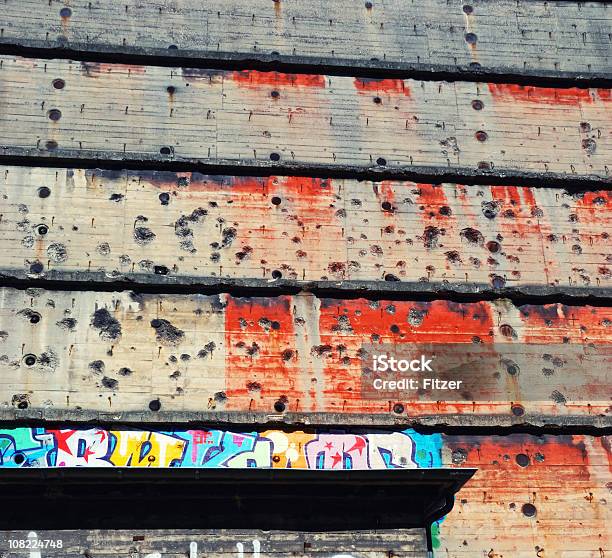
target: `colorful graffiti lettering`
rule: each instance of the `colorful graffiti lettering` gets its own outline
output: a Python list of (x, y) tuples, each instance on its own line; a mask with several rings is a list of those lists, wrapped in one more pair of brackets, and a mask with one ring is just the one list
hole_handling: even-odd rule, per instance
[(0, 467), (160, 467), (249, 468), (344, 469), (371, 469), (441, 467), (441, 435), (422, 435), (410, 430), (399, 432), (380, 431), (363, 433), (350, 433), (341, 431), (287, 432), (276, 430), (245, 433), (213, 429), (209, 430), (162, 431), (132, 429), (108, 430), (100, 428), (80, 429), (22, 428), (0, 430)]

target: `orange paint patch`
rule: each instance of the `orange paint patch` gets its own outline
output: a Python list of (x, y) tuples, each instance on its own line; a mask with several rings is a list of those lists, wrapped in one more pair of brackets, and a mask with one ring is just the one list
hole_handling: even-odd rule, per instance
[(288, 410), (295, 410), (296, 402), (301, 396), (297, 382), (299, 365), (294, 344), (295, 335), (291, 305), (291, 297), (285, 296), (276, 298), (228, 298), (225, 310), (225, 335), (226, 355), (225, 368), (226, 390), (226, 408), (230, 410), (261, 410), (262, 406), (274, 414), (274, 402), (280, 400), (286, 401)]
[(297, 87), (320, 88), (325, 88), (325, 76), (321, 75), (297, 74), (289, 74), (274, 72), (261, 72), (248, 70), (231, 72), (232, 78), (239, 86), (260, 88), (262, 86), (286, 86)]
[(363, 344), (380, 343), (406, 344), (411, 343), (472, 343), (477, 336), (484, 343), (492, 343), (493, 316), (489, 303), (460, 304), (444, 301), (436, 301), (424, 303), (404, 301), (387, 301), (373, 302), (362, 299), (350, 300), (321, 299), (319, 326), (321, 346), (325, 351), (312, 357), (323, 360), (325, 410), (331, 412), (382, 412), (388, 402), (366, 400), (361, 397), (361, 364), (360, 351)]
[(383, 93), (391, 95), (401, 94), (408, 97), (412, 95), (409, 87), (404, 80), (398, 79), (379, 79), (357, 78), (354, 81), (355, 88), (360, 92), (364, 92)]
[[(576, 106), (587, 103), (593, 103), (593, 97), (590, 90), (576, 88), (562, 89), (515, 85), (516, 84), (493, 84), (489, 83), (488, 87), (491, 93), (494, 98), (502, 101), (511, 100), (523, 103), (527, 102), (550, 105), (557, 105)], [(602, 100), (610, 100), (603, 98), (599, 95)]]
[[(583, 465), (588, 463), (585, 453), (585, 448), (582, 436), (548, 436), (536, 437), (524, 434), (513, 434), (506, 436), (492, 436), (488, 437), (470, 436), (445, 436), (446, 443), (451, 450), (465, 450), (467, 457), (461, 466), (472, 467), (498, 467), (513, 471), (519, 471), (524, 473), (535, 470), (552, 466), (567, 465)], [(529, 467), (521, 468), (516, 461), (517, 454), (526, 454), (530, 459)]]
[(608, 344), (612, 342), (609, 335), (609, 329), (604, 324), (606, 320), (612, 321), (612, 309), (605, 307), (577, 306), (569, 306), (560, 304), (540, 305), (524, 305), (519, 307), (520, 315), (524, 325), (523, 341), (529, 343), (576, 343), (595, 342)]

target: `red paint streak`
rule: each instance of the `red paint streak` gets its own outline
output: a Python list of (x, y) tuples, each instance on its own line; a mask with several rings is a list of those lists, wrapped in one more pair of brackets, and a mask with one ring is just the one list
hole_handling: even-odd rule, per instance
[[(259, 410), (263, 408), (274, 414), (273, 403), (283, 397), (288, 399), (287, 410), (295, 410), (295, 403), (301, 396), (298, 384), (298, 360), (295, 356), (287, 361), (283, 360), (284, 351), (291, 350), (295, 352), (293, 315), (291, 311), (291, 297), (284, 296), (276, 298), (228, 298), (225, 310), (225, 376), (226, 410)], [(249, 390), (249, 385), (260, 384), (261, 391)]]
[(280, 189), (286, 195), (290, 194), (294, 196), (305, 197), (310, 199), (315, 198), (325, 198), (326, 201), (332, 199), (334, 195), (330, 195), (332, 183), (329, 179), (312, 178), (308, 177), (269, 177), (267, 184), (269, 190)]
[(594, 342), (607, 344), (612, 343), (608, 329), (604, 324), (604, 320), (612, 320), (612, 309), (605, 307), (577, 306), (568, 306), (560, 304), (540, 305), (524, 305), (519, 307), (520, 315), (524, 325), (523, 341), (527, 343), (575, 343)]
[(418, 204), (435, 206), (436, 209), (447, 204), (448, 203), (443, 186), (431, 184), (422, 184), (420, 183), (416, 185), (420, 192), (417, 197)]
[(610, 102), (612, 98), (612, 90), (610, 89), (601, 89), (601, 88), (596, 90), (597, 94), (600, 99), (601, 100), (605, 102)]
[(266, 191), (267, 179), (259, 177), (246, 177), (206, 175), (195, 172), (184, 172), (176, 173), (165, 171), (140, 172), (139, 176), (145, 181), (156, 187), (165, 191), (175, 191), (179, 193), (205, 192), (211, 194), (231, 194), (235, 193), (242, 194), (263, 195)]
[(583, 197), (576, 200), (576, 212), (578, 223), (588, 223), (598, 225), (602, 228), (601, 232), (605, 232), (609, 222), (612, 217), (609, 212), (612, 211), (612, 193), (605, 191), (595, 191), (593, 192), (585, 192)]
[(398, 187), (398, 183), (393, 181), (383, 181), (374, 185), (376, 197), (382, 202), (388, 202), (395, 206), (396, 199), (395, 188)]
[[(498, 100), (505, 101), (510, 99), (522, 103), (526, 102), (550, 105), (580, 106), (580, 104), (593, 103), (593, 98), (591, 94), (591, 90), (575, 88), (563, 89), (536, 87), (511, 84), (495, 84), (489, 83), (488, 87), (493, 97)], [(597, 90), (599, 98), (604, 101), (609, 101), (609, 90)], [(603, 97), (600, 91), (604, 92)]]
[[(332, 186), (332, 181), (308, 177), (263, 177), (204, 175), (197, 173), (184, 172), (176, 173), (161, 171), (155, 171), (150, 173), (142, 173), (140, 176), (155, 187), (169, 191), (186, 192), (206, 192), (212, 194), (224, 193), (236, 196), (255, 196), (270, 195), (274, 192), (280, 195), (288, 195), (297, 196), (301, 199), (308, 198), (309, 203), (313, 202), (312, 198), (319, 198), (326, 201), (333, 199)], [(187, 181), (185, 185), (179, 185), (181, 180)]]
[(428, 224), (431, 219), (443, 221), (447, 224), (446, 229), (455, 220), (439, 212), (442, 207), (449, 207), (447, 198), (444, 189), (443, 185), (425, 184), (415, 184), (419, 191), (417, 198), (417, 204), (424, 206), (424, 211), (419, 211), (423, 224)]
[[(320, 321), (321, 335), (330, 334), (340, 315), (348, 316), (354, 335), (359, 336), (359, 344), (369, 342), (372, 333), (380, 335), (380, 343), (437, 343), (460, 342), (471, 343), (473, 336), (479, 336), (483, 342), (492, 342), (490, 335), (494, 322), (490, 304), (485, 302), (460, 304), (446, 301), (437, 301), (422, 303), (407, 301), (380, 301), (378, 308), (373, 308), (369, 302), (363, 299), (339, 301), (325, 298), (322, 302)], [(408, 319), (412, 309), (424, 313), (421, 325), (411, 326)], [(396, 334), (390, 330), (393, 325), (398, 326), (400, 331)], [(395, 307), (393, 312), (386, 310), (390, 306)]]
[(520, 207), (521, 200), (519, 195), (518, 188), (513, 186), (492, 186), (491, 191), (493, 199), (502, 201), (506, 203)]
[(533, 213), (537, 206), (534, 193), (532, 189), (527, 187), (505, 186), (491, 186), (491, 191), (492, 199), (502, 203), (499, 214), (497, 218), (500, 223), (500, 232), (505, 236), (514, 236), (518, 235), (525, 238), (540, 234), (540, 225), (537, 217)]
[(532, 209), (536, 207), (536, 201), (533, 189), (528, 187), (504, 186), (491, 186), (491, 191), (493, 199), (501, 201), (508, 206), (507, 208), (513, 207), (517, 209), (526, 208), (529, 210), (525, 216), (529, 216)]
[(287, 74), (275, 72), (261, 72), (249, 70), (232, 72), (232, 78), (239, 86), (259, 88), (262, 86), (286, 86), (316, 88), (325, 88), (325, 76), (321, 75), (299, 74)]
[(354, 87), (360, 92), (387, 93), (385, 94), (394, 95), (401, 94), (407, 97), (411, 97), (411, 92), (409, 87), (404, 80), (398, 79), (380, 79), (354, 78)]
[[(324, 390), (324, 412), (384, 412), (388, 402), (362, 399), (360, 391), (361, 363), (359, 352), (363, 344), (375, 342), (384, 343), (405, 344), (418, 342), (423, 343), (472, 343), (474, 337), (478, 337), (485, 343), (492, 342), (493, 317), (491, 307), (488, 303), (459, 304), (445, 301), (422, 303), (403, 301), (380, 301), (378, 307), (363, 299), (351, 300), (322, 299), (319, 319), (320, 341), (323, 346), (327, 345), (332, 348), (327, 356), (314, 358), (323, 358)], [(422, 315), (422, 322), (417, 326), (412, 326), (409, 322), (411, 310)]]

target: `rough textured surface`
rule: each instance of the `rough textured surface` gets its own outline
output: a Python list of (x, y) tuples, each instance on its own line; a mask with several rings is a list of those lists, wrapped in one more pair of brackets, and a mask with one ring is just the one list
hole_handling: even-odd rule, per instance
[[(208, 530), (150, 530), (140, 529), (132, 531), (48, 531), (28, 532), (10, 531), (0, 532), (0, 544), (5, 548), (9, 547), (11, 540), (35, 540), (40, 542), (29, 544), (46, 544), (42, 541), (53, 541), (42, 553), (41, 558), (81, 558), (86, 551), (96, 558), (120, 557), (125, 558), (186, 558), (248, 557), (259, 558), (304, 558), (312, 556), (358, 556), (362, 558), (388, 558), (390, 551), (395, 556), (403, 558), (425, 558), (426, 552), (425, 530), (413, 529), (386, 531), (340, 532), (319, 532)], [(0, 557), (5, 558), (28, 556), (28, 551), (0, 552)]]
[[(304, 2), (297, 0), (151, 0), (3, 0), (0, 18), (0, 160), (23, 167), (0, 167), (0, 471), (23, 476), (26, 470), (7, 467), (43, 466), (42, 477), (85, 465), (217, 467), (225, 479), (230, 467), (353, 468), (407, 468), (419, 475), (425, 466), (479, 469), (459, 494), (453, 512), (433, 527), (434, 558), (605, 558), (610, 555), (612, 311), (610, 307), (611, 15), (609, 2), (494, 0), (344, 0)], [(206, 556), (378, 558), (422, 556), (422, 539), (408, 533), (328, 534), (183, 531), (0, 533), (1, 558), (178, 558)], [(482, 347), (498, 360), (482, 378), (491, 401), (437, 402), (365, 399), (360, 390), (363, 342), (408, 345), (420, 341)], [(64, 540), (65, 548), (11, 549), (8, 540)], [(158, 508), (125, 505), (136, 519)], [(85, 497), (74, 504), (78, 513), (95, 513)], [(499, 352), (500, 344), (516, 349), (512, 364)], [(388, 509), (368, 502), (373, 521)], [(160, 470), (164, 474), (203, 474), (204, 470)], [(271, 173), (272, 178), (235, 177)], [(210, 177), (184, 170), (227, 175)]]
[(382, 169), (399, 171), (474, 174), (478, 172), (571, 179), (600, 178), (610, 183), (610, 125), (612, 121), (609, 89), (555, 89), (517, 85), (358, 78), (334, 76), (222, 71), (33, 59), (4, 56), (0, 57), (3, 142), (0, 154), (18, 156), (74, 157), (90, 159), (175, 161), (256, 166), (349, 170)]
[[(128, 280), (150, 283), (220, 283), (255, 284), (316, 282), (333, 287), (342, 282), (374, 282), (370, 288), (399, 291), (429, 288), (462, 291), (469, 288), (524, 289), (534, 286), (555, 288), (559, 293), (582, 287), (595, 293), (612, 288), (612, 246), (609, 233), (612, 227), (610, 192), (598, 190), (574, 195), (557, 189), (502, 186), (437, 185), (396, 181), (380, 182), (299, 177), (233, 177), (169, 172), (0, 167), (0, 196), (4, 197), (0, 225), (4, 248), (0, 254), (0, 273), (6, 276), (55, 277), (58, 272), (69, 273), (76, 280)], [(35, 263), (44, 265), (41, 273), (31, 272)]]
[[(612, 309), (584, 306), (572, 307), (557, 305), (516, 307), (507, 301), (467, 303), (319, 299), (309, 294), (260, 298), (237, 298), (226, 295), (163, 295), (3, 289), (0, 293), (1, 358), (3, 405), (10, 409), (81, 409), (114, 413), (145, 410), (152, 404), (166, 411), (247, 411), (282, 416), (283, 411), (300, 413), (321, 412), (345, 415), (349, 423), (351, 413), (406, 416), (462, 413), (523, 415), (511, 403), (521, 402), (529, 412), (556, 415), (609, 413), (610, 356), (608, 348)], [(414, 402), (398, 408), (386, 399), (366, 399), (361, 392), (362, 345), (368, 343), (415, 343), (516, 343), (513, 359), (521, 370), (515, 375), (497, 346), (491, 348), (496, 365), (487, 379), (491, 403), (474, 403), (469, 395), (457, 396), (458, 402)], [(581, 347), (591, 366), (556, 352), (567, 343), (568, 351)], [(548, 395), (539, 401), (531, 401), (536, 389)]]
[(140, 2), (134, 0), (70, 1), (70, 11), (62, 11), (63, 3), (42, 0), (5, 0), (3, 6), (1, 43), (54, 49), (58, 47), (87, 52), (122, 53), (228, 60), (250, 59), (312, 65), (324, 64), (332, 67), (377, 68), (406, 70), (530, 75), (552, 77), (609, 77), (612, 70), (609, 34), (612, 27), (612, 15), (606, 3), (587, 2), (490, 0), (469, 2), (378, 0), (372, 2), (343, 0), (333, 2), (289, 0), (214, 1), (202, 3), (195, 0)]
[[(609, 503), (609, 463), (611, 456), (609, 437), (532, 435), (518, 434), (499, 436), (420, 434), (413, 432), (350, 431), (340, 432), (286, 432), (271, 430), (259, 432), (200, 430), (126, 431), (91, 428), (87, 430), (22, 428), (0, 431), (0, 459), (2, 467), (15, 466), (15, 455), (20, 453), (35, 462), (56, 455), (68, 466), (91, 466), (112, 446), (123, 462), (129, 454), (134, 457), (132, 465), (137, 466), (143, 439), (149, 441), (144, 456), (147, 466), (167, 465), (171, 459), (183, 459), (185, 465), (214, 456), (211, 450), (224, 442), (223, 451), (210, 466), (244, 467), (249, 458), (258, 467), (308, 467), (310, 455), (320, 468), (451, 467), (478, 468), (476, 475), (458, 492), (453, 512), (433, 527), (433, 544), (436, 557), (463, 558), (479, 556), (523, 558), (533, 557), (604, 558), (612, 549), (608, 524), (612, 518)], [(317, 543), (326, 540), (325, 550), (330, 554), (338, 550), (356, 557), (368, 556), (358, 536), (334, 533), (326, 536), (271, 533), (259, 533), (248, 539), (235, 532), (181, 532), (172, 534), (156, 532), (41, 532), (36, 533), (38, 539), (63, 540), (67, 550), (62, 553), (50, 548), (40, 557), (75, 556), (89, 548), (94, 556), (110, 556), (109, 544), (127, 558), (132, 547), (142, 557), (147, 552), (160, 552), (164, 558), (188, 555), (189, 543), (193, 540), (207, 556), (217, 550), (240, 556), (236, 543), (243, 542), (245, 554), (251, 555), (253, 538), (260, 542), (261, 557), (278, 554), (281, 545), (297, 540), (313, 543), (307, 554), (317, 553)], [(373, 534), (368, 541), (375, 547), (410, 543), (409, 533)], [(0, 540), (27, 538), (28, 532), (2, 532)], [(6, 558), (21, 557), (23, 553), (7, 552), (5, 543), (2, 549)], [(185, 548), (175, 550), (179, 541)]]

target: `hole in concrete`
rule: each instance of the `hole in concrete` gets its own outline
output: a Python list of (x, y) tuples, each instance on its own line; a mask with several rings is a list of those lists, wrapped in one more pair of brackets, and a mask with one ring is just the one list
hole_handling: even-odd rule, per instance
[(527, 503), (529, 504), (524, 504), (521, 509), (523, 514), (527, 517), (533, 517), (536, 515), (537, 511), (536, 507), (532, 504)]
[(42, 273), (42, 272), (44, 268), (43, 264), (40, 262), (35, 262), (30, 265), (30, 272), (36, 274)]
[(62, 115), (61, 111), (57, 109), (52, 109), (48, 111), (48, 118), (53, 121), (58, 121), (61, 119)]
[(39, 323), (41, 319), (41, 315), (39, 313), (35, 312), (34, 312), (30, 314), (29, 319), (29, 320), (31, 324), (35, 324)]
[(521, 453), (516, 455), (516, 462), (519, 466), (523, 467), (527, 467), (530, 463), (530, 458), (525, 454)]
[(35, 365), (37, 360), (36, 356), (32, 354), (29, 354), (24, 356), (23, 361), (26, 366), (30, 367)]

